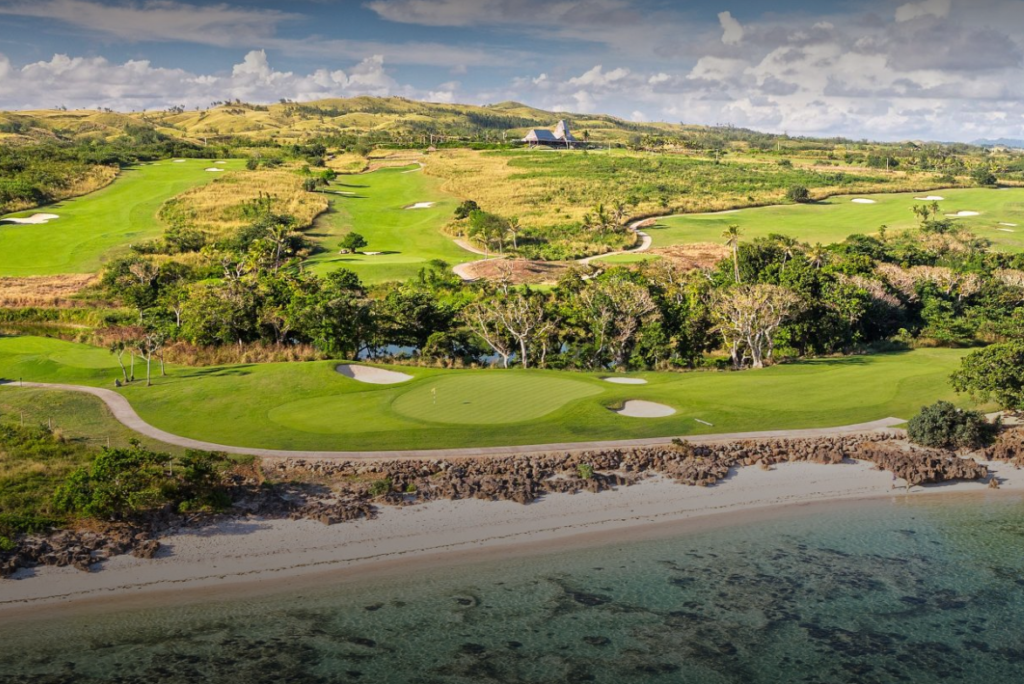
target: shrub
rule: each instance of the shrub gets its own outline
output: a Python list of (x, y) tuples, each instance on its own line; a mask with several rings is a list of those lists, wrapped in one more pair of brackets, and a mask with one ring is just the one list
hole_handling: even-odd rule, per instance
[(979, 449), (990, 443), (994, 435), (996, 427), (988, 423), (984, 415), (979, 412), (960, 409), (948, 402), (941, 401), (931, 406), (922, 408), (921, 412), (911, 420), (908, 426), (908, 434), (912, 442), (926, 447), (952, 449)]
[(595, 472), (593, 466), (589, 464), (579, 464), (577, 467), (577, 471), (580, 478), (584, 480), (588, 480), (593, 479)]
[(376, 480), (371, 484), (369, 492), (372, 497), (378, 498), (387, 494), (393, 489), (393, 481), (389, 478), (383, 478), (385, 479)]
[(787, 199), (792, 202), (799, 203), (806, 203), (810, 201), (810, 194), (808, 189), (803, 186), (792, 186), (787, 191)]
[(983, 168), (985, 167), (974, 170), (971, 175), (972, 179), (977, 185), (987, 187), (997, 186), (998, 180), (989, 168)]
[(1014, 342), (1005, 344), (996, 344), (972, 353), (963, 359), (960, 369), (952, 377), (952, 385), (958, 392), (967, 393), (975, 399), (983, 401), (994, 400), (1004, 409), (1013, 410), (1024, 410), (1024, 343)]

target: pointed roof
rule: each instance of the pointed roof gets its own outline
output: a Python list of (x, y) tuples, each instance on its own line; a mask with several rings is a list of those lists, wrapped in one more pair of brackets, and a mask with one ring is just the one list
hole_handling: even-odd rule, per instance
[(578, 142), (571, 132), (569, 125), (565, 120), (561, 120), (556, 127), (554, 133), (555, 138), (562, 141)]

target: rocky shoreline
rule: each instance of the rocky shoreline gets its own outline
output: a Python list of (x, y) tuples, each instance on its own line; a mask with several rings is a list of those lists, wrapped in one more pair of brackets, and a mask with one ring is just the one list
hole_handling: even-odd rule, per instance
[(20, 538), (12, 551), (0, 552), (0, 578), (41, 566), (72, 566), (88, 573), (109, 557), (129, 553), (141, 558), (156, 558), (162, 536), (231, 519), (307, 519), (330, 525), (375, 517), (382, 506), (405, 507), (432, 501), (474, 499), (530, 504), (549, 494), (600, 492), (631, 486), (653, 477), (663, 477), (685, 486), (709, 487), (723, 483), (736, 468), (753, 467), (769, 470), (780, 464), (796, 462), (835, 465), (853, 461), (870, 462), (880, 471), (890, 471), (905, 488), (956, 481), (987, 481), (992, 488), (999, 483), (978, 460), (1007, 462), (1018, 468), (1024, 465), (1024, 429), (1005, 429), (991, 448), (970, 455), (913, 446), (898, 431), (808, 439), (778, 439), (695, 445), (682, 441), (666, 446), (471, 459), (366, 461), (322, 461), (267, 459), (260, 466), (230, 473), (225, 477), (232, 504), (226, 513), (181, 515), (165, 508), (139, 520)]

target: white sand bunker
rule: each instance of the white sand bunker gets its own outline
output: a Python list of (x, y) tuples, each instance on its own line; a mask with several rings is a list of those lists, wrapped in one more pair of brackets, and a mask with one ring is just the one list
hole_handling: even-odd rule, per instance
[(410, 210), (427, 209), (431, 208), (435, 206), (436, 202), (421, 202), (405, 207), (406, 210)]
[(961, 211), (949, 216), (956, 217), (973, 217), (980, 216), (982, 212), (972, 211)]
[(1000, 228), (996, 231), (1010, 233), (1015, 233), (1015, 229), (1004, 228)]
[(10, 218), (0, 219), (0, 221), (24, 225), (34, 225), (45, 224), (53, 220), (60, 218), (58, 215), (42, 213), (38, 213), (29, 217), (21, 218)]
[(187, 161), (183, 159), (177, 159), (172, 161), (174, 162), (172, 163), (184, 163)]
[(224, 170), (225, 169), (214, 167), (209, 168), (205, 169), (205, 171), (210, 172), (223, 172)]
[(944, 201), (946, 198), (939, 196), (928, 196), (924, 197), (918, 197), (914, 199), (921, 201)]
[(856, 199), (852, 199), (852, 203), (859, 204), (870, 205), (877, 204), (877, 201), (869, 199), (861, 198)]
[(1018, 227), (1018, 224), (1012, 223), (1001, 223), (998, 225), (1006, 227), (1014, 228)]
[(623, 385), (644, 385), (648, 384), (648, 381), (643, 379), (637, 378), (612, 377), (608, 378), (603, 378), (604, 381), (609, 383)]
[(399, 384), (413, 379), (413, 376), (379, 368), (359, 365), (345, 364), (340, 365), (336, 368), (337, 372), (346, 377), (366, 384), (383, 385)]
[(615, 412), (620, 415), (628, 417), (641, 418), (659, 418), (668, 417), (676, 414), (676, 410), (666, 405), (646, 401), (636, 400), (630, 400), (625, 403), (622, 409)]
[(363, 255), (368, 256), (380, 256), (384, 254), (383, 252), (362, 252)]
[(220, 165), (228, 164), (227, 163), (227, 161), (216, 161), (215, 164)]

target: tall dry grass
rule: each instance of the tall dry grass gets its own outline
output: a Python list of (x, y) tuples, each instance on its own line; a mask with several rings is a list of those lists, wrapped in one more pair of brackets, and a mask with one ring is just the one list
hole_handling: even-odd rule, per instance
[[(474, 199), (484, 209), (507, 217), (517, 216), (524, 227), (545, 227), (579, 222), (599, 204), (627, 199), (638, 187), (635, 183), (645, 183), (653, 179), (638, 179), (626, 173), (610, 178), (588, 177), (583, 173), (558, 177), (554, 189), (552, 178), (541, 175), (530, 177), (528, 164), (510, 165), (513, 160), (529, 160), (526, 152), (523, 156), (463, 150), (444, 150), (425, 158), (427, 174), (443, 179), (443, 190), (463, 199)], [(660, 181), (674, 188), (674, 192), (665, 191), (659, 200), (646, 199), (629, 208), (629, 219), (633, 220), (677, 214), (714, 212), (786, 203), (786, 187), (755, 190), (713, 186), (707, 176), (694, 172), (691, 178), (679, 178), (671, 165), (666, 165)], [(867, 181), (842, 185), (811, 187), (811, 195), (816, 201), (837, 195), (930, 191), (949, 186), (940, 182), (935, 174), (910, 175), (903, 171), (884, 176), (884, 182)], [(749, 162), (751, 178), (777, 173), (775, 163)], [(656, 165), (663, 155), (635, 154), (616, 154), (620, 158), (645, 159)], [(876, 171), (860, 168), (848, 175), (884, 175)], [(833, 173), (833, 169), (817, 169), (825, 173)]]
[(163, 354), (167, 362), (185, 366), (200, 367), (246, 364), (301, 362), (323, 360), (329, 357), (313, 347), (306, 345), (265, 345), (259, 344), (229, 345), (216, 347), (198, 346), (183, 342), (177, 342), (167, 347)]
[(271, 197), (271, 209), (274, 213), (294, 216), (300, 229), (309, 227), (317, 217), (329, 209), (329, 201), (323, 194), (306, 192), (303, 188), (303, 177), (290, 170), (264, 169), (255, 171), (243, 171), (228, 173), (206, 185), (194, 188), (168, 201), (160, 210), (160, 218), (166, 222), (183, 221), (208, 232), (215, 237), (227, 237), (252, 221), (244, 212), (245, 206), (262, 197)]
[(0, 277), (0, 307), (5, 308), (43, 307), (62, 308), (72, 308), (92, 305), (90, 303), (74, 297), (84, 290), (97, 284), (100, 277), (90, 274), (73, 275), (40, 276), (26, 277)]
[[(52, 202), (58, 202), (86, 195), (104, 188), (114, 182), (118, 175), (119, 171), (116, 167), (108, 166), (94, 166), (86, 174), (80, 177), (71, 179), (67, 186), (52, 189)], [(31, 202), (10, 202), (0, 205), (0, 214), (5, 214), (32, 210), (44, 205)]]

